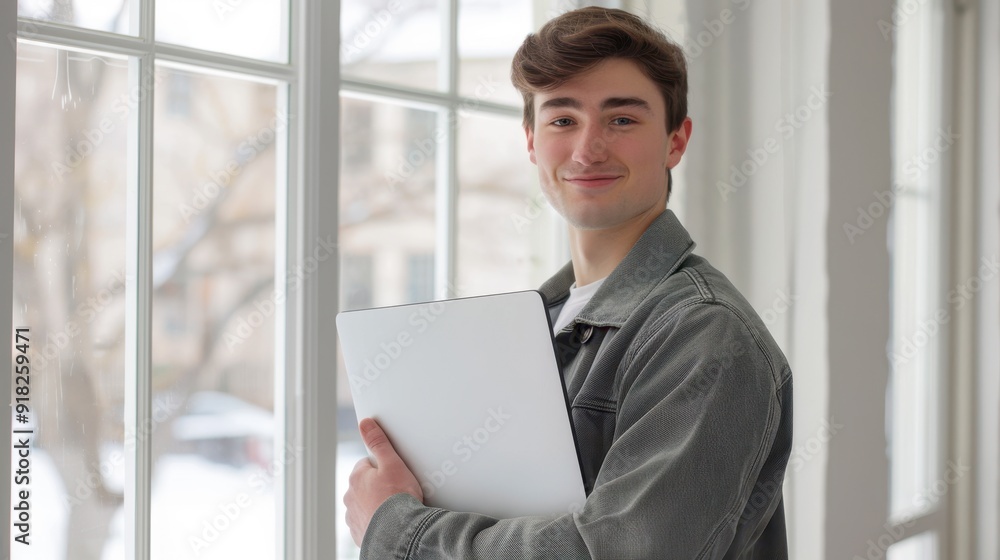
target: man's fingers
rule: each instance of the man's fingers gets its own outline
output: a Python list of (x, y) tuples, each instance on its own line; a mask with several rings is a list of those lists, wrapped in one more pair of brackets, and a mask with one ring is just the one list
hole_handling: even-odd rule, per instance
[(374, 468), (371, 462), (366, 457), (361, 459), (356, 463), (349, 476), (349, 479), (353, 484), (358, 478), (364, 471), (373, 469)]
[(372, 453), (378, 465), (383, 465), (395, 460), (399, 457), (398, 456), (381, 427), (372, 418), (367, 418), (362, 420), (359, 426), (362, 437), (365, 444)]

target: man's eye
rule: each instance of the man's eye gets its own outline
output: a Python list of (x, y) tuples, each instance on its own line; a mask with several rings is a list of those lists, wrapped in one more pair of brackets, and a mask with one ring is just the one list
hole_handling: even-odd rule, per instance
[(633, 119), (626, 117), (619, 117), (615, 119), (612, 122), (617, 125), (625, 125), (632, 124), (635, 122)]
[(554, 125), (560, 127), (569, 126), (567, 125), (573, 124), (572, 123), (571, 119), (567, 118), (562, 118), (552, 121), (553, 126)]

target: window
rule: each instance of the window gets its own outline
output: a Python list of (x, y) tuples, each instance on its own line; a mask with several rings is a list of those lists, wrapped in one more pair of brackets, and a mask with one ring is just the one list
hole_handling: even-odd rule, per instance
[(32, 501), (31, 550), (12, 545), (13, 557), (58, 560), (76, 554), (88, 558), (223, 558), (283, 555), (285, 439), (281, 414), (285, 336), (275, 278), (285, 278), (285, 203), (289, 190), (290, 87), (296, 72), (288, 51), (290, 0), (249, 0), (245, 2), (157, 2), (154, 30), (151, 0), (109, 2), (18, 0), (15, 152), (13, 324), (30, 328), (31, 354)]
[[(555, 249), (562, 233), (561, 221), (549, 209), (537, 185), (537, 173), (529, 161), (521, 128), (521, 100), (509, 81), (510, 60), (526, 34), (536, 29), (535, 13), (544, 13), (544, 2), (484, 0), (373, 3), (348, 0), (342, 3), (342, 157), (340, 186), (341, 300), (348, 301), (363, 276), (371, 283), (369, 306), (387, 306), (448, 297), (458, 297), (535, 288), (568, 258)], [(338, 364), (339, 439), (338, 450), (338, 558), (357, 558), (358, 552), (344, 524), (341, 500), (351, 468), (366, 453), (359, 437), (343, 362)], [(367, 262), (356, 258), (361, 254), (370, 256)]]
[(341, 292), (342, 300), (340, 305), (342, 311), (361, 309), (372, 307), (373, 261), (370, 255), (341, 254)]
[(963, 474), (944, 459), (950, 455), (946, 445), (945, 373), (943, 351), (953, 302), (941, 296), (945, 278), (942, 249), (948, 243), (944, 231), (948, 197), (946, 178), (950, 151), (956, 140), (945, 111), (944, 47), (945, 11), (943, 3), (935, 1), (915, 11), (901, 4), (895, 7), (903, 24), (895, 27), (895, 102), (893, 118), (894, 182), (891, 190), (880, 192), (867, 211), (873, 215), (891, 211), (890, 237), (892, 260), (892, 345), (890, 359), (892, 367), (888, 405), (888, 427), (890, 463), (890, 526), (908, 531), (893, 531), (894, 535), (918, 534), (889, 547), (888, 557), (897, 560), (930, 560), (949, 556), (941, 547), (947, 544), (947, 518), (950, 488)]
[(407, 263), (407, 271), (406, 275), (409, 280), (407, 295), (407, 301), (429, 301), (434, 299), (434, 258), (433, 254), (415, 254), (408, 256)]

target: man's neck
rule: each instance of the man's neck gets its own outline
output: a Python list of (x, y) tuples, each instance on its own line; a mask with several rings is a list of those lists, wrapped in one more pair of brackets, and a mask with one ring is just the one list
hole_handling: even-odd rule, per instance
[(615, 269), (650, 225), (660, 215), (651, 213), (636, 218), (634, 221), (612, 228), (597, 230), (586, 230), (569, 227), (569, 240), (576, 286), (583, 286), (606, 277)]

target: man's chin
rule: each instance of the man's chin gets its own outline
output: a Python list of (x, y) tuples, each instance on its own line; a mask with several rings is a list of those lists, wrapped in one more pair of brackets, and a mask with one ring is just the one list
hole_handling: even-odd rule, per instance
[(663, 211), (665, 207), (654, 214), (645, 211), (635, 215), (610, 215), (606, 212), (594, 212), (560, 213), (569, 226), (580, 231), (595, 231), (628, 228), (641, 222), (645, 225)]
[(607, 215), (579, 214), (572, 214), (568, 215), (564, 214), (563, 217), (571, 228), (583, 231), (597, 231), (611, 228), (618, 224), (620, 220), (611, 219)]

